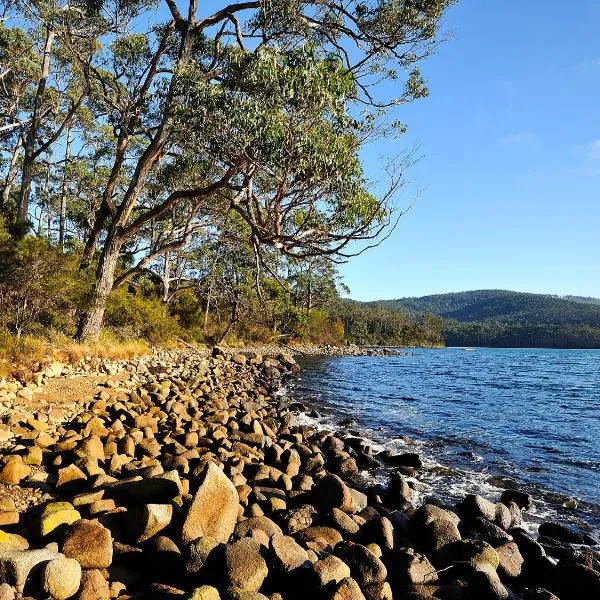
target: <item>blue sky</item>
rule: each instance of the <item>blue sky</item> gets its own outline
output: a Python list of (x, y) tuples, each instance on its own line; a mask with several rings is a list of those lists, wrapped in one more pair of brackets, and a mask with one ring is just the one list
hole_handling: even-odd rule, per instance
[(388, 141), (369, 148), (364, 155), (368, 175), (381, 177), (382, 154), (395, 155), (403, 148), (418, 145), (422, 160), (407, 173), (409, 181), (399, 206), (413, 205), (390, 238), (379, 247), (351, 260), (340, 269), (353, 298), (367, 300), (486, 288), (501, 288), (521, 291), (600, 296), (600, 37), (600, 1), (580, 0), (570, 6), (557, 0), (461, 0), (447, 15), (445, 26), (451, 37), (421, 68), (429, 81), (430, 97), (403, 108), (398, 115), (409, 127), (407, 135), (397, 142)]

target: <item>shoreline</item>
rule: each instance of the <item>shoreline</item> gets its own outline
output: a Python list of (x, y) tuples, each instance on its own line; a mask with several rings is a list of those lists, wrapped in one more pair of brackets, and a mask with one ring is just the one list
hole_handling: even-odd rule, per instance
[[(359, 438), (294, 423), (294, 412), (302, 409), (293, 398), (282, 395), (282, 384), (299, 371), (291, 356), (274, 358), (242, 354), (236, 349), (212, 349), (210, 358), (192, 350), (164, 352), (103, 367), (106, 373), (90, 395), (61, 404), (50, 399), (25, 398), (0, 392), (3, 406), (0, 452), (3, 462), (0, 478), (0, 582), (36, 598), (41, 589), (57, 598), (150, 598), (284, 600), (314, 595), (325, 600), (389, 600), (393, 598), (556, 598), (591, 598), (600, 591), (599, 557), (589, 545), (597, 541), (558, 524), (542, 524), (537, 542), (521, 525), (532, 499), (528, 495), (509, 489), (498, 503), (468, 494), (458, 506), (446, 506), (431, 497), (425, 505), (418, 477), (426, 467), (417, 452), (379, 452)], [(395, 473), (386, 485), (360, 482), (360, 471), (384, 463)], [(47, 386), (64, 383), (82, 391), (91, 371), (72, 372)]]

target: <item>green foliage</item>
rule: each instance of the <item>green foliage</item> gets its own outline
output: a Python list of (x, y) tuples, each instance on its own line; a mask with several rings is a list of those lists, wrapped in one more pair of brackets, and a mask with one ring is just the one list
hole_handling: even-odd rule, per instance
[(523, 293), (503, 290), (479, 290), (466, 292), (434, 295), (421, 298), (408, 298), (378, 303), (384, 306), (403, 309), (410, 314), (418, 314), (423, 311), (431, 311), (444, 319), (443, 335), (447, 345), (456, 346), (528, 347), (600, 348), (600, 301), (594, 299)]
[(558, 324), (578, 324), (600, 326), (600, 305), (589, 302), (579, 302), (573, 299), (565, 299), (551, 295), (525, 293), (502, 290), (478, 290), (474, 291), (427, 296), (420, 298), (408, 298), (381, 302), (385, 306), (401, 308), (410, 312), (431, 312), (448, 319), (467, 322), (474, 321), (499, 320), (506, 322), (534, 324), (539, 323)]
[(345, 334), (345, 340), (361, 345), (429, 346), (438, 346), (443, 345), (442, 332), (442, 320), (434, 315), (410, 316), (398, 309), (381, 306), (369, 306), (368, 304), (351, 301), (344, 301), (339, 306), (337, 314), (343, 325)]
[(145, 338), (154, 344), (158, 344), (173, 340), (174, 336), (181, 335), (181, 329), (176, 319), (169, 314), (168, 307), (156, 298), (145, 298), (134, 293), (130, 293), (126, 287), (114, 289), (109, 299), (105, 315), (105, 324), (115, 330), (123, 337)]
[(9, 235), (0, 223), (0, 325), (19, 334), (33, 332), (40, 326), (51, 327), (67, 327), (70, 319), (72, 320), (77, 306), (81, 305), (87, 284), (83, 275), (78, 270), (78, 257), (73, 254), (63, 255), (45, 239), (29, 236), (17, 241)]

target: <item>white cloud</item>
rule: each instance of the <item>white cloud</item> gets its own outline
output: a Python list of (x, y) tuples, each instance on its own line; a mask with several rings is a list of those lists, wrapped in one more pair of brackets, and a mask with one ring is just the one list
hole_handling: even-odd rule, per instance
[(528, 143), (534, 141), (537, 137), (535, 133), (531, 132), (524, 131), (511, 134), (507, 135), (500, 138), (501, 143), (506, 144), (519, 144)]

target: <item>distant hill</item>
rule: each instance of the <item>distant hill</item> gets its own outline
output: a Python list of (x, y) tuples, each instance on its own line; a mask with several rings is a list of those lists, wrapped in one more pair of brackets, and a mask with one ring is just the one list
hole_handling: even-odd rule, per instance
[(586, 324), (600, 327), (600, 299), (573, 297), (566, 297), (499, 290), (477, 290), (472, 291), (432, 295), (416, 298), (406, 298), (376, 302), (392, 308), (400, 308), (410, 313), (432, 313), (447, 319), (453, 319), (463, 322), (497, 320), (512, 322), (535, 324)]
[(443, 333), (447, 345), (464, 345), (526, 347), (600, 348), (600, 299), (574, 296), (560, 296), (497, 290), (478, 290), (434, 295), (417, 298), (406, 298), (366, 303), (372, 306), (382, 305), (386, 307), (400, 309), (409, 314), (431, 313), (440, 316), (444, 320)]

